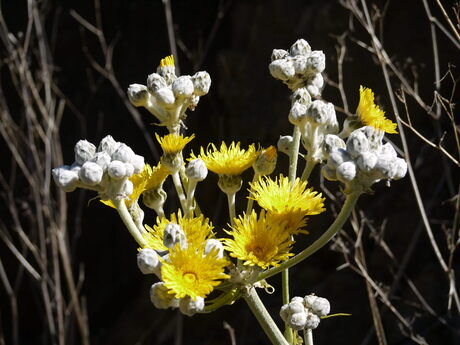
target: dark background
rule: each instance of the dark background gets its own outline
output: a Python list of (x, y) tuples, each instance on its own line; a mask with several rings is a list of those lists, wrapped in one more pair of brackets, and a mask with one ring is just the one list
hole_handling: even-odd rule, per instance
[[(199, 70), (208, 70), (212, 79), (212, 88), (186, 120), (188, 132), (198, 136), (186, 148), (195, 152), (206, 143), (235, 140), (247, 144), (275, 145), (280, 135), (290, 134), (292, 129), (287, 119), (290, 104), (288, 88), (270, 76), (268, 68), (272, 48), (287, 48), (299, 38), (305, 38), (315, 50), (324, 50), (327, 59), (326, 76), (333, 81), (337, 80), (337, 37), (347, 31), (347, 52), (344, 64), (344, 85), (351, 112), (356, 108), (360, 84), (372, 88), (389, 118), (394, 119), (381, 70), (373, 57), (349, 37), (367, 40), (366, 33), (355, 20), (350, 33), (351, 14), (336, 1), (236, 1), (171, 1), (176, 38), (179, 43), (177, 62), (182, 74), (192, 74)], [(237, 345), (264, 344), (268, 341), (243, 300), (210, 314), (184, 318), (176, 311), (156, 310), (149, 300), (148, 291), (155, 278), (141, 275), (136, 266), (136, 245), (113, 210), (92, 199), (95, 195), (81, 191), (68, 194), (69, 209), (68, 228), (75, 275), (84, 274), (80, 294), (86, 305), (92, 345), (143, 344), (230, 344), (230, 337), (223, 325), (225, 321), (234, 329)], [(54, 78), (71, 105), (66, 110), (60, 129), (64, 160), (69, 165), (73, 160), (73, 145), (82, 137), (96, 144), (107, 134), (127, 144), (153, 164), (158, 161), (158, 151), (151, 150), (112, 83), (92, 67), (91, 58), (103, 65), (104, 59), (99, 40), (75, 21), (74, 11), (91, 23), (96, 21), (94, 4), (90, 1), (54, 1), (46, 4), (46, 28), (53, 54)], [(408, 177), (387, 187), (383, 181), (375, 187), (376, 194), (361, 197), (359, 208), (376, 228), (385, 223), (384, 237), (399, 261), (415, 237), (415, 249), (403, 273), (414, 282), (436, 314), (448, 321), (446, 326), (422, 307), (405, 282), (400, 284), (391, 296), (400, 313), (412, 323), (413, 329), (431, 344), (460, 344), (458, 330), (460, 326), (457, 310), (447, 311), (448, 283), (437, 262), (423, 229), (410, 182)], [(337, 317), (324, 320), (314, 334), (316, 344), (361, 344), (373, 325), (364, 278), (350, 269), (335, 270), (345, 262), (342, 253), (325, 248), (291, 271), (291, 295), (303, 296), (312, 292), (331, 300), (332, 313), (351, 313), (352, 317)], [(107, 42), (113, 45), (113, 71), (123, 91), (132, 83), (146, 83), (147, 75), (155, 71), (160, 59), (170, 54), (163, 2), (150, 0), (112, 0), (101, 3), (102, 28)], [(400, 69), (412, 80), (417, 79), (420, 95), (431, 105), (434, 73), (429, 23), (421, 1), (375, 1), (376, 7), (385, 9), (382, 31), (386, 48)], [(453, 195), (448, 186), (435, 184), (443, 173), (441, 154), (408, 131), (407, 137), (416, 176), (420, 184), (423, 201), (430, 205), (429, 218), (442, 251), (446, 255), (444, 226), (451, 226), (455, 209), (449, 200)], [(42, 308), (32, 282), (26, 279), (19, 289), (20, 344), (52, 343), (46, 336)], [(392, 284), (397, 269), (365, 229), (363, 240), (369, 273), (384, 291)], [(219, 229), (226, 223), (226, 200), (215, 184), (216, 176), (209, 176), (206, 183), (198, 187), (198, 199), (204, 212)], [(24, 30), (27, 23), (26, 1), (2, 1), (2, 12), (10, 31), (15, 34)], [(399, 327), (397, 318), (380, 304), (388, 344), (414, 344)], [(300, 241), (297, 250), (311, 242), (330, 224), (336, 205), (329, 199), (326, 204), (328, 211), (309, 222), (310, 236)], [(411, 113), (414, 127), (429, 138), (436, 138), (432, 119), (410, 99)], [(445, 74), (448, 63), (458, 64), (458, 51), (441, 35), (439, 41), (441, 71)], [(281, 304), (279, 276), (268, 281), (276, 287), (275, 296), (260, 293), (276, 321)], [(7, 297), (0, 288), (3, 334), (7, 345), (11, 339)], [(0, 251), (7, 273), (13, 276), (18, 263), (1, 242)], [(342, 101), (337, 88), (326, 86), (321, 97), (341, 107)], [(164, 129), (150, 125), (156, 120), (145, 110), (141, 108), (142, 121), (153, 137), (155, 131), (165, 135)], [(309, 183), (320, 190), (319, 169), (315, 168)], [(177, 210), (177, 200), (170, 196), (166, 205), (166, 214)], [(288, 158), (280, 154), (277, 171), (286, 172)], [(451, 130), (449, 119), (445, 115), (438, 122), (444, 132)], [(455, 194), (458, 187), (458, 168), (448, 162), (452, 170)], [(20, 101), (11, 97), (11, 110), (23, 111)], [(440, 91), (450, 92), (452, 84), (447, 78)], [(326, 183), (335, 195), (340, 196), (336, 184)], [(450, 131), (446, 143), (448, 148), (454, 147)], [(79, 344), (78, 336), (76, 331), (69, 343)], [(152, 224), (155, 215), (146, 214), (147, 224)], [(401, 145), (399, 136), (389, 137), (397, 145)], [(378, 344), (371, 332), (368, 344)], [(8, 85), (8, 75), (2, 71), (4, 85)], [(18, 190), (18, 198), (26, 195), (28, 190)], [(354, 233), (348, 224), (344, 231)], [(345, 114), (338, 112), (339, 122)], [(394, 80), (394, 88), (401, 86)]]

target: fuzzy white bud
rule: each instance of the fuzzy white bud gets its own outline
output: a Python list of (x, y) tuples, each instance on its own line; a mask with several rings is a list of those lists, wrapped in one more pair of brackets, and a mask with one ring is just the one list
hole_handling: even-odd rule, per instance
[(291, 56), (302, 55), (307, 56), (305, 55), (309, 55), (311, 52), (311, 48), (307, 41), (303, 39), (298, 39), (290, 48), (289, 52)]
[(164, 231), (164, 235), (163, 242), (165, 246), (169, 248), (173, 248), (178, 242), (182, 248), (184, 246), (186, 245), (186, 237), (184, 232), (180, 225), (171, 222), (165, 227)]
[(124, 178), (128, 176), (127, 174), (126, 167), (125, 163), (122, 162), (118, 160), (114, 160), (108, 165), (107, 169), (108, 175), (112, 178), (116, 180), (119, 180)]
[(354, 158), (356, 158), (362, 153), (369, 151), (370, 147), (370, 145), (369, 141), (367, 137), (362, 131), (358, 130), (351, 132), (346, 144), (347, 152)]
[(282, 49), (274, 49), (272, 52), (271, 56), (271, 60), (272, 62), (279, 59), (283, 59), (288, 56), (289, 53), (286, 50)]
[(211, 85), (211, 79), (209, 73), (208, 73), (204, 71), (200, 71), (196, 73), (191, 77), (194, 87), (194, 91), (195, 95), (200, 96), (202, 96), (208, 93)]
[(173, 92), (170, 88), (166, 87), (165, 87), (158, 89), (154, 94), (155, 99), (160, 106), (163, 106), (167, 108), (173, 106), (175, 102), (175, 97)]
[(298, 331), (304, 329), (307, 321), (307, 317), (306, 313), (304, 311), (296, 313), (290, 315), (290, 317), (288, 321), (289, 326), (293, 329)]
[(87, 161), (88, 161), (95, 155), (96, 151), (96, 146), (86, 140), (79, 140), (76, 144), (74, 148), (75, 156), (75, 162), (81, 165), (82, 165)]
[(397, 180), (402, 178), (406, 175), (407, 171), (408, 168), (407, 163), (404, 159), (400, 158), (396, 158), (395, 164), (396, 166), (396, 171), (393, 177), (393, 179)]
[(317, 124), (321, 124), (323, 125), (336, 122), (336, 115), (333, 103), (329, 103), (319, 100), (313, 101), (308, 109), (307, 115), (309, 120)]
[(177, 307), (179, 302), (176, 298), (174, 294), (170, 294), (168, 289), (163, 282), (159, 282), (152, 285), (150, 289), (150, 299), (151, 301), (157, 309), (166, 309), (170, 307)]
[(144, 106), (148, 101), (149, 94), (146, 86), (141, 84), (132, 84), (128, 86), (127, 94), (129, 99), (132, 105), (133, 105), (137, 107)]
[(306, 118), (307, 108), (305, 105), (296, 102), (292, 105), (290, 113), (288, 118), (291, 124), (298, 126), (301, 126), (303, 122)]
[(198, 158), (197, 159), (191, 160), (188, 164), (185, 170), (185, 173), (188, 178), (194, 180), (198, 181), (202, 181), (207, 177), (208, 171), (208, 170), (203, 160), (202, 160)]
[(192, 81), (190, 76), (180, 76), (173, 82), (171, 87), (175, 97), (177, 98), (181, 98), (188, 97), (192, 95), (194, 91), (194, 85)]
[(79, 172), (79, 176), (81, 181), (85, 184), (92, 186), (97, 184), (101, 182), (103, 175), (103, 171), (101, 167), (97, 164), (93, 162), (85, 162), (82, 166)]
[(111, 157), (112, 157), (112, 160), (116, 160), (120, 161), (124, 163), (131, 163), (135, 158), (135, 154), (131, 148), (125, 144), (124, 143), (120, 143), (120, 144), (117, 148), (113, 153)]
[(205, 305), (204, 299), (202, 297), (198, 296), (195, 301), (193, 300), (189, 297), (182, 298), (179, 303), (179, 308), (182, 314), (189, 316), (192, 316), (199, 312), (200, 312), (204, 309)]
[(311, 52), (308, 58), (307, 62), (309, 66), (308, 66), (310, 71), (314, 73), (320, 73), (324, 71), (325, 67), (325, 56), (323, 52), (321, 51), (316, 50)]
[(156, 73), (153, 73), (148, 76), (147, 81), (147, 87), (150, 92), (154, 93), (159, 89), (166, 87), (167, 87), (167, 83), (163, 77)]
[(70, 192), (75, 190), (77, 184), (79, 179), (77, 172), (70, 170), (70, 167), (66, 166), (62, 166), (52, 170), (52, 175), (54, 180), (56, 184), (66, 192)]
[(98, 146), (97, 152), (104, 152), (108, 154), (110, 157), (115, 152), (120, 145), (120, 143), (115, 141), (112, 136), (108, 135), (102, 139)]
[(306, 308), (310, 309), (310, 311), (316, 314), (321, 317), (321, 316), (325, 316), (329, 314), (330, 310), (330, 304), (328, 300), (326, 298), (320, 297), (313, 295), (308, 295), (304, 297), (304, 304)]
[(111, 159), (110, 155), (105, 152), (96, 152), (94, 156), (92, 157), (90, 161), (95, 163), (99, 165), (104, 171), (108, 168), (107, 167), (111, 161)]
[(348, 183), (349, 182), (355, 178), (357, 172), (355, 163), (352, 161), (347, 161), (338, 166), (336, 171), (337, 179), (344, 183)]
[(291, 78), (295, 75), (295, 69), (293, 64), (292, 61), (287, 60), (283, 59), (279, 59), (272, 62), (269, 66), (269, 70), (272, 76), (277, 79), (284, 81), (285, 81)]
[(160, 271), (161, 265), (158, 255), (153, 249), (148, 248), (144, 248), (139, 251), (137, 255), (137, 263), (138, 267), (143, 274), (154, 274), (158, 275)]
[(223, 258), (224, 254), (224, 249), (222, 244), (219, 240), (215, 239), (210, 239), (206, 240), (205, 245), (204, 254), (207, 255), (212, 252), (216, 253), (216, 258), (221, 259), (219, 258)]
[(291, 136), (280, 136), (280, 137), (277, 143), (277, 147), (278, 151), (282, 152), (288, 155), (289, 155), (289, 153), (293, 144), (293, 137)]
[(364, 172), (369, 173), (375, 167), (378, 160), (377, 156), (374, 154), (370, 152), (362, 152), (358, 157), (356, 161), (357, 164), (359, 169)]
[(144, 157), (136, 154), (132, 159), (130, 162), (133, 165), (134, 169), (134, 173), (137, 174), (143, 171), (145, 164)]
[(316, 329), (318, 326), (320, 322), (320, 317), (313, 313), (311, 313), (310, 312), (306, 314), (306, 318), (305, 329)]

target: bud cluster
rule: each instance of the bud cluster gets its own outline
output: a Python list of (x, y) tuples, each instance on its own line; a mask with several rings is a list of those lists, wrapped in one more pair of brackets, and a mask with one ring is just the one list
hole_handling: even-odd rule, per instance
[(99, 191), (101, 199), (117, 199), (129, 197), (133, 190), (133, 184), (127, 179), (134, 174), (142, 172), (144, 165), (144, 159), (141, 155), (136, 155), (130, 147), (123, 143), (117, 142), (109, 135), (102, 139), (98, 147), (94, 145), (86, 140), (81, 140), (77, 142), (74, 148), (75, 156), (75, 162), (70, 165), (59, 166), (51, 171), (56, 184), (66, 192), (74, 191), (77, 187)]
[(137, 84), (131, 84), (128, 89), (128, 96), (132, 104), (138, 107), (143, 106), (159, 120), (161, 125), (167, 126), (171, 132), (178, 133), (181, 122), (186, 116), (185, 112), (188, 108), (193, 111), (199, 101), (200, 97), (208, 93), (211, 83), (211, 79), (208, 73), (204, 71), (199, 71), (192, 76), (186, 75), (177, 77), (174, 70), (174, 65), (172, 57), (164, 59), (169, 61), (166, 63), (162, 62), (155, 73), (150, 74), (147, 79), (147, 85)]
[(333, 181), (337, 180), (345, 184), (345, 192), (368, 192), (373, 184), (383, 179), (388, 180), (398, 180), (405, 176), (407, 169), (407, 164), (404, 159), (398, 158), (395, 150), (390, 143), (382, 144), (383, 132), (372, 127), (366, 126), (352, 132), (348, 138), (346, 144), (339, 137), (332, 135), (328, 136), (328, 142), (329, 146), (325, 145), (325, 151), (329, 152), (327, 163), (322, 169), (322, 173), (326, 179)]
[(290, 303), (286, 304), (281, 307), (280, 314), (282, 320), (295, 330), (313, 329), (317, 328), (320, 322), (320, 317), (326, 316), (330, 311), (330, 304), (327, 299), (310, 294), (304, 297), (293, 297)]
[(281, 49), (274, 49), (271, 56), (271, 61), (269, 68), (271, 75), (275, 78), (280, 80), (288, 86), (292, 91), (302, 87), (306, 88), (312, 97), (319, 96), (324, 85), (324, 80), (321, 74), (325, 68), (325, 56), (323, 52), (318, 50), (312, 51), (308, 42), (303, 39), (298, 39), (291, 47), (288, 51)]

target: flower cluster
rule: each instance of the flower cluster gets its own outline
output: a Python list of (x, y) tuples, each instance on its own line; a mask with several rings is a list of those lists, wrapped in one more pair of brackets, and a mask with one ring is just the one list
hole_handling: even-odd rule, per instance
[(283, 321), (288, 324), (292, 329), (297, 330), (313, 329), (317, 328), (320, 322), (320, 318), (329, 314), (330, 310), (330, 304), (327, 299), (310, 294), (304, 297), (293, 297), (289, 303), (282, 306), (280, 311), (280, 315)]

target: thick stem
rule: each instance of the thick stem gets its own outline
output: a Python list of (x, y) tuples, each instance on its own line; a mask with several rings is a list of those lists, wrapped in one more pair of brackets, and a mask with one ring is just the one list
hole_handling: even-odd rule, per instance
[[(288, 304), (290, 300), (289, 285), (289, 271), (290, 270), (286, 269), (282, 271), (282, 299), (283, 305)], [(285, 329), (284, 334), (285, 338), (289, 344), (293, 344), (293, 331), (291, 327), (290, 327), (288, 323), (285, 323)]]
[(342, 208), (339, 214), (333, 223), (323, 235), (312, 244), (301, 252), (295, 256), (278, 266), (263, 272), (259, 275), (258, 280), (266, 279), (278, 273), (299, 263), (320, 249), (331, 240), (340, 229), (348, 218), (358, 199), (361, 193), (354, 193), (348, 195)]
[(306, 165), (302, 174), (301, 179), (303, 181), (307, 181), (309, 178), (313, 170), (317, 163), (314, 161), (308, 158), (308, 156), (307, 155)]
[(136, 241), (141, 247), (146, 247), (147, 243), (142, 236), (138, 228), (134, 222), (129, 212), (123, 199), (111, 199), (116, 208), (123, 222), (130, 233)]
[(289, 181), (294, 181), (297, 175), (297, 166), (300, 146), (300, 142), (301, 134), (300, 130), (298, 126), (294, 126), (293, 135), (293, 141), (291, 149), (289, 153), (290, 164), (289, 165)]
[(194, 195), (195, 191), (198, 181), (193, 179), (189, 179), (188, 182), (187, 191), (186, 210), (186, 216), (188, 217), (192, 217), (193, 215), (193, 209)]
[(172, 174), (173, 181), (182, 209), (184, 212), (185, 213), (187, 209), (186, 206), (186, 199), (185, 194), (183, 189), (182, 184), (180, 180), (179, 172), (177, 171)]
[(310, 329), (308, 329), (304, 331), (304, 344), (307, 345), (313, 345), (313, 339), (312, 330)]
[(235, 197), (236, 193), (235, 192), (233, 193), (230, 192), (225, 194), (227, 194), (229, 212), (229, 216), (231, 225), (234, 225), (234, 218), (236, 217), (235, 206)]
[(266, 334), (274, 345), (289, 345), (285, 338), (268, 312), (260, 299), (254, 287), (252, 287), (244, 296), (244, 298), (251, 310)]

